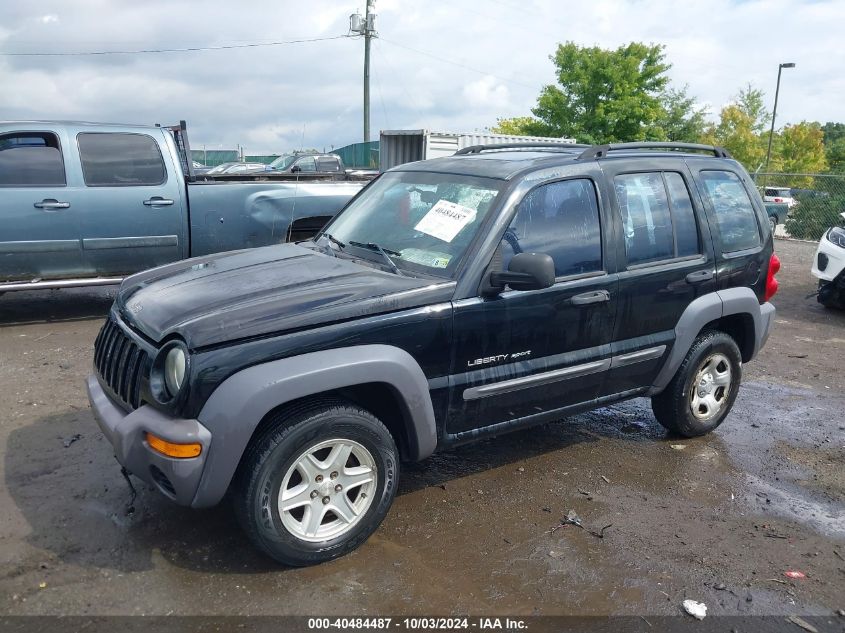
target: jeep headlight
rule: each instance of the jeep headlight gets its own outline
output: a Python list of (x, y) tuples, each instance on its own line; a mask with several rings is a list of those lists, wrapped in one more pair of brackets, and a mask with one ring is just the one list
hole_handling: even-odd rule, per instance
[(169, 396), (174, 398), (181, 390), (185, 379), (187, 360), (185, 351), (181, 344), (170, 348), (165, 358), (164, 365), (164, 372), (165, 386)]
[(158, 403), (165, 405), (173, 404), (181, 393), (185, 390), (187, 379), (190, 369), (190, 358), (186, 345), (180, 340), (174, 340), (165, 344), (156, 355), (153, 361), (149, 384), (151, 394)]

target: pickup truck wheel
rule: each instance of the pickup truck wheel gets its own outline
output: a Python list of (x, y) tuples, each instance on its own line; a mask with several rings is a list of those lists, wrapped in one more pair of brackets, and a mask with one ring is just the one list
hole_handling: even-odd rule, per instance
[(395, 497), (399, 472), (398, 452), (392, 437), (386, 427), (368, 411), (344, 402), (332, 401), (284, 412), (271, 421), (261, 435), (253, 440), (245, 453), (234, 483), (236, 513), (246, 532), (260, 549), (276, 560), (290, 566), (302, 566), (320, 563), (342, 556), (360, 546), (381, 523)]
[(771, 230), (771, 232), (773, 236), (775, 235), (775, 231), (778, 224), (777, 220), (774, 216), (769, 216), (769, 222)]
[(668, 430), (686, 437), (700, 436), (710, 432), (721, 424), (731, 409), (738, 393), (742, 373), (741, 356), (737, 345), (732, 337), (722, 331), (708, 331), (697, 337), (673, 379), (662, 393), (652, 397), (652, 407), (658, 422)]

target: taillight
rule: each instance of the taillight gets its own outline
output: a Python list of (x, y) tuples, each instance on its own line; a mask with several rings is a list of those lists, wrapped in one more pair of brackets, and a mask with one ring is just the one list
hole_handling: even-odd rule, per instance
[(782, 203), (783, 201), (783, 199), (778, 197), (775, 197), (774, 200), (775, 203)]
[(767, 275), (764, 297), (764, 301), (768, 302), (778, 291), (778, 281), (774, 278), (780, 269), (781, 265), (780, 261), (776, 254), (773, 253), (770, 258)]

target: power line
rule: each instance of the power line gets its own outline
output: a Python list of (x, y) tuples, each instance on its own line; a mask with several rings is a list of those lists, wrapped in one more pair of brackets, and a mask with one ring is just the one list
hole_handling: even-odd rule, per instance
[(46, 57), (124, 55), (156, 53), (173, 53), (250, 48), (265, 47), (314, 42), (345, 39), (351, 36), (345, 35), (297, 39), (271, 42), (237, 44), (212, 46), (176, 48), (105, 51), (63, 52), (40, 52), (28, 53), (0, 52), (0, 56), (13, 56)]
[(493, 73), (459, 63), (419, 49), (414, 48), (380, 37), (379, 39), (390, 44), (437, 60), (455, 66), (483, 75), (488, 75), (504, 82), (532, 89), (536, 89), (537, 85), (531, 85), (499, 76)]

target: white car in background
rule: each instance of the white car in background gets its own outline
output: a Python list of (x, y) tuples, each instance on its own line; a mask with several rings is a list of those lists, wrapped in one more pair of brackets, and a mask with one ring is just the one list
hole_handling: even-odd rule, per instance
[(826, 307), (837, 307), (845, 310), (845, 213), (841, 213), (842, 226), (832, 227), (821, 237), (813, 262), (811, 274), (819, 280), (819, 287), (817, 295), (817, 301)]
[(798, 202), (793, 198), (791, 188), (787, 187), (767, 187), (764, 188), (763, 195), (764, 202), (779, 203), (786, 203), (791, 210)]

